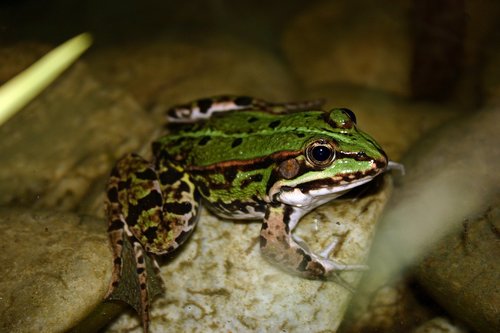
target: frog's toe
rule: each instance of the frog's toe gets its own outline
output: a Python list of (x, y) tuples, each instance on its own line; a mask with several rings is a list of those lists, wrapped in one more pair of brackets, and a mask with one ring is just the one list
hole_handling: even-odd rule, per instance
[(333, 241), (322, 251), (318, 253), (321, 257), (326, 259), (330, 257), (331, 253), (339, 246), (340, 242), (340, 238), (338, 237), (334, 237)]
[(362, 264), (346, 264), (335, 260), (322, 257), (319, 257), (316, 261), (320, 262), (325, 269), (325, 270), (328, 276), (330, 272), (349, 271), (364, 271), (370, 268), (369, 267), (369, 266)]

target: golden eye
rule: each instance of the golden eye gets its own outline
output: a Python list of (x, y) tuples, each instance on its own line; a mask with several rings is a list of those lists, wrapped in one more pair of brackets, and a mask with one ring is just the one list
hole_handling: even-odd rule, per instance
[(315, 167), (324, 168), (328, 166), (332, 163), (335, 158), (335, 151), (333, 143), (331, 141), (324, 139), (319, 139), (309, 143), (306, 149), (306, 157), (309, 162)]

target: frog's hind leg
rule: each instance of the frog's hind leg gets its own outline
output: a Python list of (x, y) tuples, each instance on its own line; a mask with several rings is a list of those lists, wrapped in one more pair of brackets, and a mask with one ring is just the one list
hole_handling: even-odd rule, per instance
[(150, 297), (147, 285), (148, 278), (145, 257), (147, 252), (154, 254), (163, 254), (171, 252), (183, 243), (194, 229), (197, 220), (199, 209), (199, 199), (196, 191), (188, 176), (182, 169), (167, 162), (156, 165), (149, 162), (138, 155), (130, 154), (119, 160), (113, 170), (108, 184), (107, 201), (106, 205), (109, 222), (109, 235), (113, 250), (114, 260), (113, 277), (107, 297), (111, 295), (118, 285), (122, 275), (124, 236), (130, 240), (134, 252), (136, 275), (140, 293), (140, 301), (136, 309), (141, 316), (143, 326), (146, 330), (149, 322), (149, 313)]
[(318, 109), (326, 102), (322, 99), (310, 100), (304, 101), (279, 103), (271, 102), (247, 96), (231, 96), (226, 95), (199, 99), (190, 103), (177, 105), (170, 108), (166, 111), (166, 117), (169, 123), (173, 123), (178, 122), (187, 123), (209, 118), (215, 113), (239, 110), (259, 110), (277, 114), (298, 111)]
[(118, 184), (113, 174), (116, 170), (113, 170), (112, 175), (108, 184), (108, 193), (106, 203), (106, 213), (109, 223), (108, 230), (108, 234), (113, 253), (113, 268), (111, 282), (106, 295), (105, 300), (111, 295), (118, 285), (121, 278), (122, 266), (122, 253), (124, 244), (125, 222), (123, 216), (120, 212), (120, 206), (118, 201), (117, 192)]
[(295, 240), (291, 232), (293, 228), (302, 216), (303, 212), (298, 208), (282, 204), (278, 206), (270, 206), (266, 212), (264, 223), (263, 223), (260, 236), (260, 244), (263, 255), (273, 262), (285, 269), (295, 274), (308, 278), (320, 279), (327, 278), (336, 277), (336, 272), (340, 271), (359, 270), (366, 270), (367, 266), (354, 264), (350, 265), (341, 263), (328, 258), (328, 256), (336, 244), (328, 246), (326, 250), (318, 254), (312, 252), (299, 239)]
[[(133, 258), (135, 262), (136, 281), (137, 289), (136, 288), (137, 296), (129, 301), (136, 310), (140, 316), (144, 333), (148, 332), (149, 322), (149, 311), (150, 297), (147, 285), (147, 275), (145, 255), (143, 247), (130, 230), (129, 226), (134, 224), (131, 218), (134, 210), (134, 201), (131, 196), (141, 197), (136, 191), (132, 195), (130, 191), (134, 189), (134, 179), (137, 175), (136, 171), (141, 170), (140, 165), (144, 166), (139, 156), (135, 155), (127, 155), (120, 160), (112, 171), (108, 184), (106, 207), (106, 211), (109, 222), (108, 232), (113, 251), (113, 269), (111, 283), (107, 293), (104, 299), (120, 299), (120, 296), (115, 296), (114, 292), (119, 287), (122, 277), (125, 242), (130, 242), (132, 246)], [(145, 190), (144, 186), (141, 190)]]

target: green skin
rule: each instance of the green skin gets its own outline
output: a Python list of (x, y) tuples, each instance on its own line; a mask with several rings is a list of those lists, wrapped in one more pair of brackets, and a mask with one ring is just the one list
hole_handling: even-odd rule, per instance
[(109, 223), (109, 234), (115, 257), (112, 283), (107, 296), (112, 293), (120, 281), (123, 237), (129, 237), (133, 245), (137, 267), (137, 275), (141, 287), (142, 319), (144, 330), (148, 330), (149, 314), (149, 299), (146, 286), (145, 252), (158, 255), (172, 252), (188, 238), (197, 223), (201, 203), (216, 214), (225, 218), (263, 220), (260, 236), (261, 251), (268, 260), (293, 273), (308, 278), (328, 278), (337, 271), (366, 269), (365, 265), (347, 265), (328, 258), (334, 248), (333, 244), (320, 254), (312, 253), (293, 239), (292, 231), (302, 216), (323, 203), (330, 201), (354, 187), (364, 184), (387, 169), (388, 158), (379, 145), (368, 135), (357, 128), (353, 112), (345, 109), (334, 109), (327, 112), (318, 110), (320, 103), (316, 101), (297, 103), (271, 103), (253, 98), (228, 96), (199, 100), (189, 104), (176, 106), (168, 111), (167, 116), (170, 122), (185, 123), (177, 126), (178, 130), (153, 142), (154, 159), (150, 162), (134, 154), (127, 155), (118, 161), (109, 180), (106, 206)]

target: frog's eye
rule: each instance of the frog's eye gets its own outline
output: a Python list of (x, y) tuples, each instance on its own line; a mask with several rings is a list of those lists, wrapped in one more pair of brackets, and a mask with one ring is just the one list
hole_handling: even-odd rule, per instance
[(306, 151), (306, 158), (312, 165), (316, 167), (323, 168), (328, 166), (332, 163), (335, 158), (335, 151), (333, 143), (327, 140), (323, 139), (319, 139), (312, 142), (307, 146)]
[(354, 112), (349, 109), (345, 108), (341, 108), (341, 109), (352, 121), (353, 122), (356, 124), (357, 122), (356, 117), (354, 113)]

